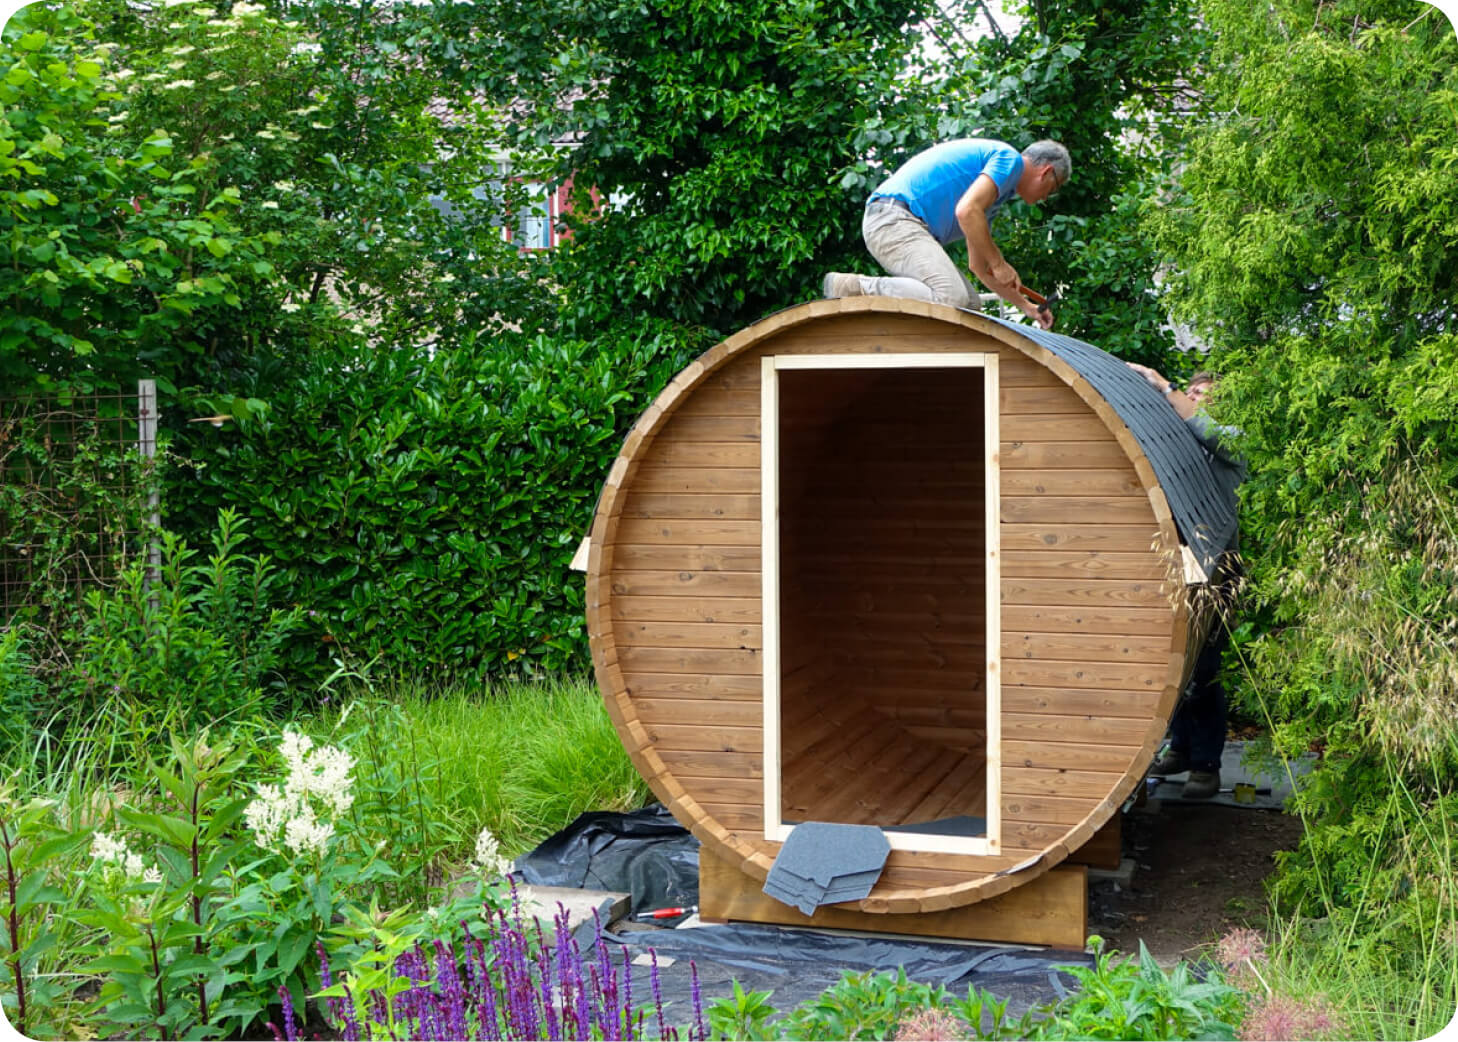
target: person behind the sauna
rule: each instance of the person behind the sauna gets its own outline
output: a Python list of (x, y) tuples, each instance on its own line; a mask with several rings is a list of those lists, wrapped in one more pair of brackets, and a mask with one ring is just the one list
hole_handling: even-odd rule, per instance
[[(1191, 679), (1171, 719), (1169, 746), (1150, 768), (1150, 774), (1160, 777), (1190, 771), (1181, 795), (1187, 799), (1207, 799), (1217, 794), (1221, 788), (1220, 767), (1227, 726), (1225, 689), (1219, 679), (1220, 659), (1229, 639), (1232, 605), (1237, 578), (1233, 552), (1217, 589), (1224, 616), (1216, 619), (1193, 669)], [(1229, 439), (1239, 432), (1215, 424), (1201, 408), (1217, 380), (1213, 374), (1204, 371), (1194, 374), (1183, 393), (1151, 367), (1127, 363), (1159, 391), (1199, 441), (1212, 465), (1212, 476), (1231, 493), (1245, 476), (1245, 462), (1229, 448)]]
[(1052, 311), (1039, 308), (1020, 292), (1022, 284), (1017, 271), (1002, 257), (989, 228), (1002, 206), (1015, 194), (1031, 205), (1042, 202), (1065, 185), (1071, 176), (1071, 159), (1064, 145), (1047, 139), (1033, 143), (1020, 153), (1010, 145), (993, 139), (970, 138), (940, 143), (912, 157), (874, 190), (866, 205), (861, 231), (868, 248), (890, 277), (875, 277), (833, 272), (823, 278), (822, 293), (829, 298), (867, 294), (914, 298), (980, 310), (981, 296), (944, 247), (965, 237), (971, 273), (998, 295), (1046, 329), (1053, 327)]

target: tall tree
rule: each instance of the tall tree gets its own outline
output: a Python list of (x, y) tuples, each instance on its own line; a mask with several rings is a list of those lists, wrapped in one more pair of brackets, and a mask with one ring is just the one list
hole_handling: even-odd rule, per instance
[(480, 0), (454, 16), (473, 20), (475, 53), (463, 72), (507, 111), (505, 131), (514, 145), (544, 149), (550, 176), (573, 179), (579, 211), (572, 243), (557, 258), (570, 321), (590, 328), (626, 314), (651, 315), (722, 335), (772, 310), (816, 293), (825, 263), (858, 253), (858, 212), (863, 200), (841, 190), (835, 174), (854, 158), (854, 129), (890, 95), (915, 35), (905, 27), (929, 6), (926, 0), (599, 0), (549, 7), (519, 0)]

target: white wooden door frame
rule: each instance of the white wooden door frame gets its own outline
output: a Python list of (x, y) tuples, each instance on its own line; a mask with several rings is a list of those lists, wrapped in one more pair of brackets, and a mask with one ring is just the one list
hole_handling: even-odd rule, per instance
[(761, 480), (763, 645), (764, 835), (767, 840), (784, 842), (793, 826), (781, 822), (780, 637), (779, 442), (779, 371), (786, 370), (917, 368), (923, 369), (982, 368), (984, 377), (984, 420), (986, 616), (985, 719), (986, 745), (986, 835), (977, 837), (958, 837), (896, 831), (885, 834), (893, 849), (992, 856), (1000, 852), (1001, 813), (1000, 607), (998, 354), (994, 352), (946, 353), (804, 354), (762, 356), (761, 366)]

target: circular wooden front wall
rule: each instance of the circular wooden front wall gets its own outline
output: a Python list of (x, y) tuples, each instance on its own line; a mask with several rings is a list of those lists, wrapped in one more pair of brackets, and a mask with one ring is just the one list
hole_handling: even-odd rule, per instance
[[(1130, 794), (1161, 739), (1185, 668), (1188, 616), (1177, 579), (1178, 538), (1163, 494), (1143, 453), (1113, 409), (1072, 368), (1030, 339), (978, 315), (935, 304), (887, 298), (851, 298), (809, 303), (772, 316), (721, 343), (678, 374), (630, 433), (606, 483), (594, 522), (588, 570), (588, 626), (597, 679), (624, 746), (659, 799), (721, 860), (763, 881), (779, 847), (764, 837), (760, 476), (760, 372), (764, 355), (997, 352), (1000, 513), (996, 544), (1001, 570), (1000, 851), (984, 856), (894, 850), (862, 911), (906, 913), (962, 906), (1002, 893), (1047, 871), (1089, 840)], [(938, 545), (921, 567), (907, 568), (897, 546), (868, 546), (840, 546), (842, 573), (883, 585), (853, 594), (862, 600), (899, 598), (896, 611), (875, 616), (875, 633), (819, 622), (813, 639), (841, 668), (818, 671), (808, 662), (798, 712), (808, 725), (786, 724), (784, 778), (815, 779), (815, 792), (853, 785), (858, 766), (878, 764), (883, 778), (921, 771), (934, 780), (900, 802), (955, 812), (954, 790), (977, 772), (967, 756), (981, 724), (935, 702), (936, 685), (976, 643), (928, 648), (924, 635), (957, 614), (942, 562), (967, 559), (966, 547)], [(914, 491), (937, 512), (936, 488), (957, 488), (959, 461), (936, 458), (935, 433), (927, 435), (926, 461), (870, 463), (834, 509), (866, 510)], [(848, 381), (829, 379), (818, 398), (833, 415), (813, 428), (818, 460), (834, 460), (845, 437), (856, 453), (876, 443), (876, 424), (895, 424)], [(925, 406), (904, 404), (914, 385), (882, 398), (901, 400), (902, 432), (916, 419), (935, 431), (938, 388), (928, 383)], [(836, 494), (817, 461), (821, 484), (807, 502)], [(927, 752), (919, 757), (895, 752), (913, 740)]]

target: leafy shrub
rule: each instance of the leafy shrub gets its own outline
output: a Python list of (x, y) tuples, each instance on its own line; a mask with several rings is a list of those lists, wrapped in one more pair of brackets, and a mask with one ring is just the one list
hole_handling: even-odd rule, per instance
[(356, 755), (343, 745), (316, 744), (297, 732), (285, 731), (278, 753), (282, 771), (254, 747), (202, 736), (189, 742), (174, 738), (167, 759), (138, 768), (134, 785), (100, 820), (61, 831), (46, 856), (60, 853), (60, 844), (91, 840), (91, 863), (70, 899), (44, 889), (31, 899), (60, 903), (55, 913), (88, 927), (90, 935), (70, 949), (63, 978), (73, 980), (77, 971), (100, 984), (88, 1010), (94, 1027), (168, 1037), (215, 1034), (251, 1037), (287, 994), (286, 1004), (303, 1010), (308, 995), (324, 986), (318, 954), (327, 949), (342, 969), (366, 964), (381, 929), (409, 943), (432, 939), (463, 921), (482, 932), (482, 918), (501, 902), (489, 881), (504, 868), (487, 833), (480, 837), (477, 860), (459, 894), (430, 905), (445, 890), (443, 866), (429, 863), (439, 846), (409, 831), (417, 816), (405, 807), (415, 795), (427, 799), (425, 814), (435, 812), (423, 790), (377, 795), (353, 776)]
[(226, 509), (218, 514), (212, 552), (204, 562), (174, 534), (163, 533), (161, 564), (154, 580), (144, 565), (134, 564), (123, 573), (114, 590), (94, 591), (87, 597), (88, 612), (73, 639), (73, 665), (55, 678), (61, 724), (104, 714), (115, 718), (143, 751), (152, 736), (170, 729), (189, 731), (261, 710), (281, 696), (272, 687), (283, 641), (303, 625), (302, 608), (279, 608), (283, 578), (264, 555), (251, 557), (238, 553), (244, 522)]
[[(203, 464), (195, 479), (175, 492), (203, 519), (224, 506), (249, 519), (248, 543), (278, 563), (293, 601), (317, 613), (335, 640), (360, 659), (381, 659), (384, 669), (428, 668), (440, 675), (518, 674), (585, 666), (583, 580), (567, 566), (589, 528), (597, 496), (625, 431), (654, 394), (685, 361), (679, 342), (662, 330), (589, 343), (536, 337), (478, 341), (447, 355), (398, 350), (319, 355), (305, 379), (276, 397), (266, 415), (211, 435), (212, 444), (193, 446), (192, 456)], [(316, 641), (291, 648), (292, 668), (322, 670), (330, 648)]]

